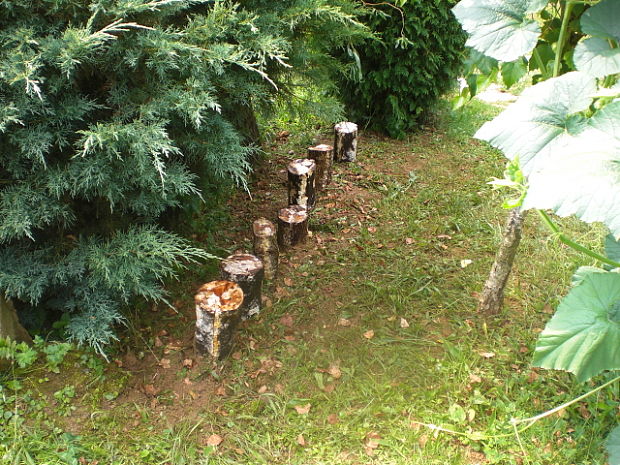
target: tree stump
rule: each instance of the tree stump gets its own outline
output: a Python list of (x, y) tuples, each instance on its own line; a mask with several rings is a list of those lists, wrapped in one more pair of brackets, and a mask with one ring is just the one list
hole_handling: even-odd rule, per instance
[(315, 191), (315, 170), (316, 164), (314, 160), (308, 159), (297, 159), (289, 163), (288, 168), (288, 193), (289, 205), (298, 205), (310, 210), (314, 208), (316, 200)]
[(354, 162), (356, 159), (358, 126), (354, 123), (348, 122), (342, 122), (335, 125), (334, 130), (335, 134), (334, 147), (334, 160), (341, 162)]
[(244, 295), (242, 307), (239, 309), (242, 320), (246, 320), (258, 314), (261, 308), (261, 294), (264, 271), (263, 265), (260, 259), (253, 255), (247, 254), (234, 254), (223, 260), (220, 265), (221, 277), (224, 280), (234, 282), (240, 286)]
[(525, 213), (518, 207), (511, 210), (506, 223), (503, 234), (502, 241), (496, 255), (492, 268), (483, 288), (478, 308), (479, 312), (489, 315), (493, 315), (497, 314), (501, 311), (504, 295), (504, 291), (510, 275), (518, 248), (522, 235), (522, 230), (526, 211)]
[(319, 145), (308, 148), (308, 158), (312, 159), (316, 162), (315, 183), (315, 189), (318, 191), (324, 189), (331, 182), (333, 162), (333, 147), (325, 144), (321, 144)]
[(232, 350), (235, 330), (240, 320), (240, 309), (243, 303), (243, 292), (240, 286), (230, 281), (212, 281), (201, 286), (195, 296), (196, 312), (196, 322), (195, 345), (197, 352), (202, 355), (209, 355), (215, 360), (220, 360), (226, 357)]
[(258, 218), (253, 224), (254, 245), (253, 249), (254, 253), (263, 263), (264, 277), (269, 280), (273, 279), (277, 273), (279, 258), (279, 251), (276, 233), (277, 235), (276, 227), (273, 223), (265, 218)]
[(278, 216), (278, 228), (277, 232), (278, 244), (283, 247), (291, 247), (304, 242), (308, 234), (308, 211), (303, 207), (296, 204), (280, 210)]

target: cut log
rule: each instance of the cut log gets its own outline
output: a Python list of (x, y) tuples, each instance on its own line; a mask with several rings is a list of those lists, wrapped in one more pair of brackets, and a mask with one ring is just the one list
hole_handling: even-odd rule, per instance
[(480, 300), (478, 309), (482, 314), (493, 315), (500, 313), (504, 296), (504, 290), (509, 277), (522, 235), (522, 230), (525, 214), (520, 208), (515, 208), (511, 210), (504, 229), (503, 237), (488, 278), (484, 286)]
[(312, 159), (316, 162), (315, 183), (315, 187), (317, 191), (324, 189), (331, 182), (333, 162), (333, 147), (325, 144), (321, 144), (319, 145), (308, 148), (308, 158)]
[(342, 122), (335, 125), (334, 130), (335, 134), (334, 145), (334, 159), (339, 162), (352, 162), (356, 161), (358, 127), (355, 123), (349, 122)]
[(210, 355), (215, 360), (220, 360), (226, 357), (231, 351), (233, 346), (235, 330), (240, 320), (240, 309), (243, 303), (243, 291), (238, 284), (228, 281), (212, 281), (201, 286), (195, 296), (196, 314), (196, 324), (195, 343), (196, 351), (202, 355)]
[(297, 159), (289, 163), (288, 168), (288, 193), (289, 205), (298, 205), (310, 210), (314, 208), (316, 199), (315, 192), (315, 170), (316, 164), (314, 160), (310, 159)]
[(296, 204), (280, 210), (278, 216), (278, 230), (277, 232), (278, 244), (283, 247), (291, 247), (304, 242), (308, 234), (308, 211), (303, 207)]
[(276, 226), (270, 221), (265, 218), (258, 218), (253, 224), (254, 247), (253, 248), (254, 254), (263, 262), (264, 277), (269, 280), (273, 279), (277, 273), (279, 258), (279, 250), (277, 242), (277, 233)]
[(5, 297), (0, 296), (0, 338), (8, 338), (16, 342), (25, 342), (29, 344), (32, 344), (32, 339), (29, 334), (19, 321), (16, 311), (11, 301), (4, 298)]
[(261, 306), (262, 284), (264, 276), (264, 271), (263, 264), (260, 259), (253, 255), (247, 254), (234, 254), (223, 260), (220, 265), (221, 277), (224, 280), (233, 282), (239, 285), (243, 291), (244, 297), (242, 307), (239, 309), (242, 320), (246, 320), (260, 313)]

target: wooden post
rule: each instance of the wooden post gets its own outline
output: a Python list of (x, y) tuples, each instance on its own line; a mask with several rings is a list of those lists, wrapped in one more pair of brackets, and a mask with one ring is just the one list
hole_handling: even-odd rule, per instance
[(258, 314), (261, 308), (261, 293), (264, 274), (263, 264), (260, 259), (253, 255), (247, 254), (234, 254), (223, 260), (220, 265), (221, 277), (224, 280), (233, 282), (239, 285), (243, 291), (244, 297), (242, 307), (239, 309), (242, 320), (246, 320)]
[(254, 253), (263, 263), (264, 277), (269, 280), (273, 279), (277, 273), (279, 258), (279, 250), (276, 235), (276, 227), (272, 222), (265, 218), (258, 218), (253, 224), (254, 245), (253, 249)]
[(289, 247), (294, 246), (305, 241), (308, 234), (308, 212), (304, 207), (297, 205), (292, 205), (287, 208), (280, 209), (278, 216), (278, 230), (277, 232), (278, 244), (283, 247)]
[(334, 128), (335, 135), (334, 148), (334, 160), (341, 162), (354, 162), (356, 159), (358, 126), (354, 123), (350, 122), (341, 122), (336, 124)]
[(315, 185), (316, 190), (319, 191), (325, 188), (331, 182), (333, 161), (333, 147), (325, 144), (321, 144), (319, 145), (308, 148), (308, 158), (312, 159), (316, 162)]
[(314, 160), (308, 159), (297, 159), (289, 163), (288, 168), (288, 193), (289, 205), (299, 205), (309, 210), (314, 208), (316, 199), (315, 192), (315, 170), (316, 164)]
[(215, 360), (221, 360), (231, 352), (234, 340), (234, 333), (240, 320), (240, 314), (239, 310), (243, 302), (243, 292), (240, 286), (232, 282), (226, 281), (212, 281), (201, 286), (195, 296), (196, 312), (197, 319), (196, 323), (195, 346), (198, 353), (202, 355), (208, 354)]

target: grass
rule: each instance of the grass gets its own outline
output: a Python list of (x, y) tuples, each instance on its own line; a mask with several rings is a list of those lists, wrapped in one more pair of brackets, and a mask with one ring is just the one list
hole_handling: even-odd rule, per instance
[[(502, 200), (485, 183), (502, 172), (504, 160), (497, 152), (470, 139), (476, 128), (499, 110), (475, 101), (459, 115), (446, 115), (440, 124), (398, 142), (366, 134), (360, 144), (360, 164), (339, 168), (328, 197), (322, 200), (313, 220), (314, 236), (309, 244), (284, 255), (283, 275), (264, 291), (269, 299), (260, 319), (242, 329), (236, 354), (217, 370), (204, 361), (189, 369), (178, 362), (194, 355), (187, 349), (171, 349), (177, 339), (191, 334), (191, 304), (179, 305), (180, 310), (150, 314), (132, 328), (131, 365), (121, 351), (113, 357), (118, 363), (105, 365), (90, 355), (68, 354), (59, 375), (46, 372), (44, 361), (6, 381), (18, 379), (21, 387), (4, 383), (0, 402), (6, 423), (0, 433), (0, 450), (6, 464), (307, 464), (457, 464), (603, 464), (602, 440), (615, 423), (617, 388), (607, 389), (568, 410), (540, 422), (516, 437), (508, 420), (534, 415), (587, 391), (592, 385), (578, 385), (566, 374), (531, 369), (529, 364), (536, 336), (566, 289), (573, 269), (585, 261), (550, 237), (534, 215), (530, 215), (502, 314), (491, 318), (476, 313), (476, 295), (488, 273), (506, 215), (498, 206)], [(601, 231), (564, 219), (565, 229), (585, 243), (598, 243)], [(230, 250), (244, 238), (239, 218), (232, 219), (240, 234), (220, 236), (221, 248)], [(269, 157), (279, 163), (289, 150), (302, 151), (294, 140), (274, 147)], [(248, 219), (265, 206), (259, 194), (248, 204)], [(213, 275), (214, 266), (196, 273), (203, 279)], [(175, 292), (180, 300), (188, 292), (183, 282)], [(167, 370), (156, 364), (171, 358), (173, 366)], [(223, 440), (218, 446), (208, 441), (215, 436)], [(277, 176), (268, 188), (278, 188)], [(188, 277), (190, 290), (195, 276)]]

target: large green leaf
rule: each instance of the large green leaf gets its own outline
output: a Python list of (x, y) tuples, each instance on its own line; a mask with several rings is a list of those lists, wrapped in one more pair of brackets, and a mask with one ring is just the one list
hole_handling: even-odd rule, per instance
[(578, 70), (586, 72), (597, 77), (602, 77), (620, 72), (620, 49), (616, 46), (620, 39), (620, 2), (616, 0), (605, 0), (588, 9), (581, 18), (581, 26), (583, 32), (592, 36), (581, 41), (574, 50), (574, 61)]
[(604, 222), (615, 237), (620, 237), (620, 100), (608, 105), (598, 112), (584, 124), (581, 132), (575, 135), (563, 136), (548, 147), (543, 155), (538, 155), (539, 162), (536, 169), (530, 172), (528, 178), (529, 188), (523, 203), (523, 208), (552, 209), (560, 216), (576, 215), (585, 222)]
[(511, 62), (522, 56), (529, 54), (535, 47), (541, 32), (539, 24), (529, 16), (545, 7), (547, 0), (462, 0), (453, 9), (454, 14), (463, 27), (470, 35), (467, 45), (488, 56), (504, 62)]
[(580, 21), (581, 27), (583, 32), (594, 37), (605, 38), (609, 38), (620, 42), (620, 3), (616, 0), (604, 0), (590, 8), (584, 13)]
[(602, 77), (613, 74), (620, 73), (620, 48), (612, 48), (609, 40), (596, 37), (591, 37), (582, 41), (576, 46), (574, 54), (574, 61), (577, 69), (596, 77)]
[(514, 62), (502, 63), (501, 67), (501, 71), (502, 79), (506, 87), (510, 87), (518, 82), (527, 72), (527, 63), (522, 57)]
[(507, 157), (512, 160), (518, 156), (523, 172), (528, 175), (541, 163), (540, 157), (544, 157), (549, 148), (571, 134), (581, 132), (584, 119), (576, 114), (589, 108), (592, 101), (591, 95), (596, 91), (596, 83), (594, 78), (582, 73), (575, 72), (542, 82), (525, 90), (519, 99), (493, 120), (484, 124), (476, 133), (475, 137), (487, 141), (504, 152)]
[(605, 239), (605, 255), (612, 260), (617, 261), (615, 262), (620, 262), (620, 242), (612, 234), (608, 234)]
[(579, 381), (585, 381), (606, 370), (620, 369), (620, 273), (593, 273), (586, 276), (580, 285), (573, 288), (560, 304), (554, 316), (548, 323), (538, 339), (534, 356), (534, 365), (545, 368), (563, 370), (574, 373)]
[(608, 465), (620, 465), (620, 426), (615, 427), (607, 438), (605, 445), (606, 450), (609, 456)]

